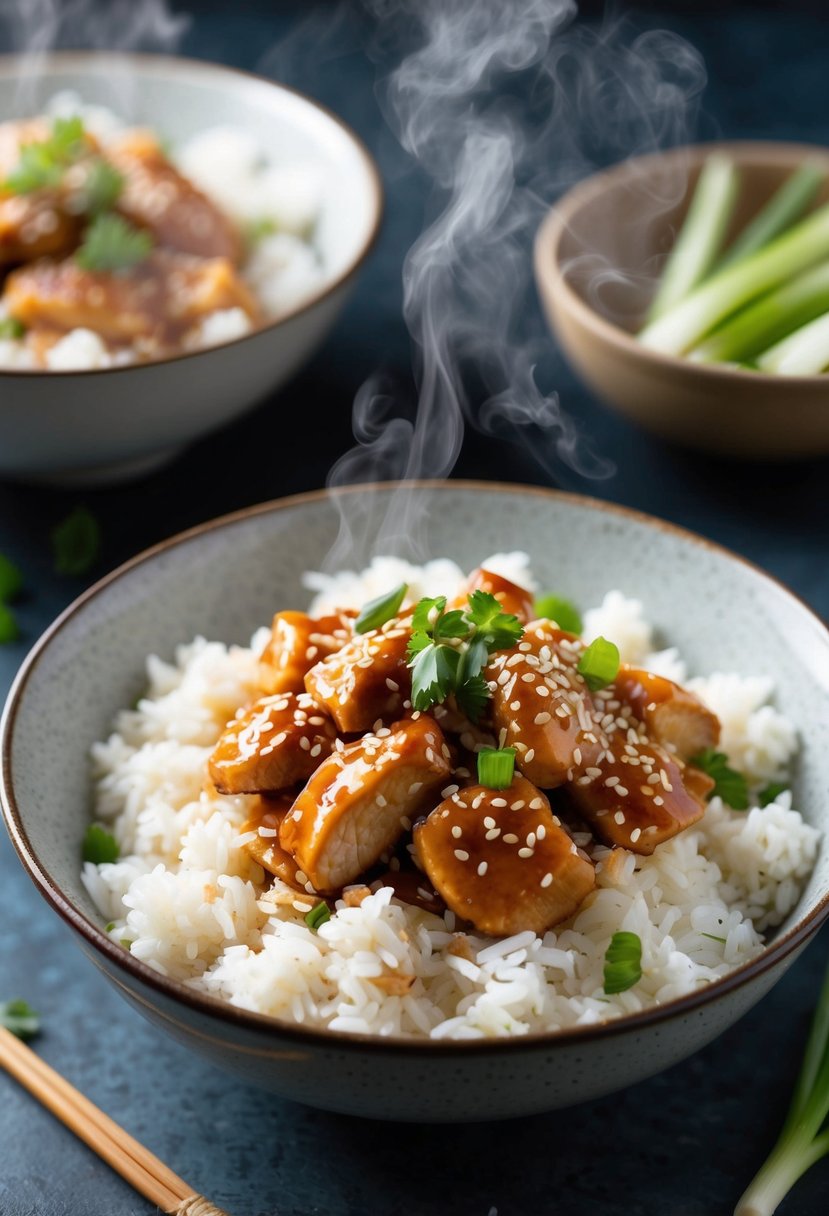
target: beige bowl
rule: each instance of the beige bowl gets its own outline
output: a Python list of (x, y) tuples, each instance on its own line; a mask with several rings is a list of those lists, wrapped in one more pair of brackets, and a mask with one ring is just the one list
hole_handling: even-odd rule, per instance
[(581, 182), (559, 201), (541, 225), (535, 243), (535, 275), (546, 315), (566, 356), (591, 388), (611, 407), (664, 438), (702, 450), (749, 458), (792, 458), (829, 452), (829, 376), (776, 376), (724, 366), (704, 365), (647, 350), (632, 337), (641, 325), (662, 264), (685, 213), (703, 161), (715, 150), (729, 154), (740, 172), (740, 195), (728, 239), (748, 222), (787, 177), (807, 157), (824, 164), (827, 177), (818, 201), (829, 202), (829, 151), (809, 145), (765, 142), (725, 142), (686, 147), (633, 159)]

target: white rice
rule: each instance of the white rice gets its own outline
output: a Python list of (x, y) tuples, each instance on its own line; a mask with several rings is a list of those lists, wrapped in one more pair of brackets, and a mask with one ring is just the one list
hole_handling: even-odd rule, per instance
[[(318, 289), (326, 274), (312, 239), (322, 203), (321, 166), (309, 161), (278, 162), (245, 128), (218, 126), (204, 130), (171, 151), (172, 160), (184, 174), (245, 230), (250, 224), (271, 224), (273, 232), (256, 241), (240, 270), (256, 298), (266, 320), (275, 320), (299, 305)], [(44, 357), (49, 371), (91, 370), (133, 363), (141, 352), (137, 344), (135, 350), (111, 351), (99, 336), (88, 329), (70, 330)], [(127, 127), (121, 116), (103, 107), (87, 105), (76, 92), (64, 91), (51, 98), (44, 108), (48, 117), (81, 117), (86, 127), (104, 146)], [(195, 350), (231, 341), (252, 331), (251, 322), (241, 307), (213, 312), (183, 338), (184, 349)], [(0, 343), (0, 368), (20, 370), (38, 366), (24, 340), (2, 339)]]
[[(819, 835), (792, 806), (788, 791), (764, 809), (735, 812), (713, 798), (702, 822), (659, 847), (651, 858), (595, 846), (598, 886), (573, 918), (539, 937), (527, 931), (503, 942), (469, 935), (460, 945), (452, 912), (440, 917), (397, 901), (390, 888), (378, 888), (356, 908), (339, 903), (331, 920), (314, 933), (304, 922), (309, 900), (269, 877), (250, 859), (239, 838), (249, 799), (212, 797), (203, 791), (205, 760), (235, 708), (256, 696), (256, 658), (267, 632), (259, 631), (249, 649), (198, 640), (179, 648), (173, 663), (148, 660), (149, 691), (136, 709), (119, 713), (110, 739), (92, 748), (96, 774), (96, 815), (117, 837), (123, 854), (117, 863), (84, 866), (83, 882), (116, 939), (154, 969), (240, 1007), (290, 1021), (356, 1033), (463, 1038), (514, 1035), (593, 1023), (693, 992), (759, 953), (764, 930), (779, 923), (793, 907), (815, 860)], [(755, 790), (784, 774), (797, 748), (795, 729), (766, 702), (774, 691), (766, 680), (720, 673), (691, 683), (723, 720), (723, 745)], [(409, 581), (412, 595), (455, 592), (463, 576), (455, 564), (443, 560), (418, 569), (396, 559), (378, 558), (364, 574), (308, 575), (317, 608), (361, 603), (399, 580)], [(587, 617), (587, 633), (613, 637), (628, 660), (651, 663), (652, 631), (639, 604), (613, 591)], [(622, 929), (636, 932), (642, 941), (643, 977), (634, 988), (609, 998), (603, 993), (603, 959), (612, 934)], [(512, 553), (487, 562), (531, 587), (532, 578), (525, 555)], [(406, 995), (392, 995), (371, 980), (395, 975), (417, 977)], [(662, 653), (663, 666), (674, 673), (684, 670), (674, 651)]]

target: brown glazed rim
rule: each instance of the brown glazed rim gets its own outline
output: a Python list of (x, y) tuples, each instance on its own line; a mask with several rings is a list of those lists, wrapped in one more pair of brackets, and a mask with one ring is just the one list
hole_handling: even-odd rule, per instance
[[(592, 175), (573, 186), (554, 205), (542, 222), (536, 234), (534, 260), (536, 276), (558, 300), (560, 307), (570, 313), (599, 340), (616, 347), (630, 356), (664, 369), (695, 376), (756, 383), (758, 379), (769, 382), (768, 373), (722, 364), (693, 362), (685, 357), (665, 354), (646, 348), (629, 332), (609, 321), (591, 307), (574, 289), (561, 262), (561, 242), (574, 216), (586, 205), (620, 182), (646, 175), (650, 167), (676, 160), (692, 166), (714, 151), (723, 151), (739, 164), (756, 164), (794, 168), (807, 159), (819, 159), (829, 172), (829, 150), (818, 145), (773, 141), (737, 140), (688, 145), (635, 157)], [(789, 392), (798, 384), (828, 388), (829, 374), (805, 376), (777, 375), (772, 378), (775, 384), (784, 385)]]
[[(243, 78), (261, 83), (276, 91), (293, 95), (321, 113), (344, 132), (360, 155), (370, 178), (373, 203), (373, 221), (362, 247), (340, 274), (294, 308), (247, 334), (206, 348), (152, 359), (145, 362), (114, 367), (71, 370), (55, 372), (38, 369), (0, 369), (0, 378), (14, 377), (63, 379), (69, 377), (134, 374), (144, 369), (211, 355), (217, 351), (251, 341), (303, 315), (334, 294), (360, 270), (376, 243), (384, 215), (384, 192), (381, 175), (375, 160), (362, 140), (347, 123), (329, 108), (301, 91), (256, 73), (188, 57), (134, 52), (78, 51), (48, 52), (38, 70), (48, 72), (51, 64), (62, 68), (92, 60), (113, 59), (128, 63), (140, 73), (142, 67), (181, 67), (213, 77)], [(8, 74), (8, 69), (26, 56), (18, 54), (0, 54), (0, 75)]]
[[(385, 482), (303, 493), (245, 508), (188, 529), (142, 552), (101, 579), (65, 609), (37, 641), (23, 663), (11, 689), (0, 726), (0, 798), (9, 833), (25, 869), (44, 898), (106, 961), (146, 986), (200, 1014), (219, 1019), (231, 1027), (321, 1049), (336, 1041), (337, 1047), (391, 1053), (423, 1052), (434, 1055), (477, 1054), (571, 1045), (643, 1029), (689, 1013), (723, 997), (771, 969), (814, 935), (829, 915), (829, 893), (781, 937), (775, 939), (758, 958), (745, 963), (706, 988), (668, 1002), (598, 1024), (530, 1034), (509, 1039), (439, 1040), (363, 1035), (299, 1026), (263, 1015), (244, 1011), (161, 975), (117, 945), (65, 896), (30, 844), (15, 798), (11, 754), (17, 712), (29, 680), (53, 639), (93, 599), (128, 572), (179, 545), (253, 517), (345, 495), (392, 490), (403, 483)], [(632, 509), (580, 495), (531, 486), (468, 480), (438, 481), (424, 480), (405, 483), (416, 489), (526, 495), (598, 511), (653, 528), (736, 561), (783, 592), (809, 615), (829, 646), (829, 631), (803, 600), (757, 566), (721, 546), (680, 527)], [(172, 1015), (161, 1011), (168, 1022)]]

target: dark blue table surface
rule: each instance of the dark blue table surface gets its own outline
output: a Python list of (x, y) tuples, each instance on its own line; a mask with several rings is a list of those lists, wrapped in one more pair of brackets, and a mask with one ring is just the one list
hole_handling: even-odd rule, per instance
[[(0, 843), (0, 996), (23, 995), (42, 1012), (45, 1026), (36, 1050), (196, 1187), (235, 1216), (358, 1216), (370, 1209), (391, 1216), (583, 1216), (710, 1216), (728, 1212), (775, 1138), (826, 956), (826, 937), (813, 946), (761, 1005), (706, 1050), (661, 1076), (596, 1103), (509, 1124), (447, 1127), (375, 1125), (290, 1105), (230, 1080), (153, 1029), (119, 999), (84, 957), (29, 883), (4, 836)], [(0, 484), (0, 550), (20, 562), (28, 588), (19, 612), (24, 637), (0, 651), (0, 684), (5, 690), (30, 643), (84, 583), (56, 577), (51, 568), (49, 531), (80, 500), (104, 521), (105, 547), (93, 579), (144, 547), (193, 523), (244, 505), (320, 485), (333, 461), (350, 445), (350, 403), (358, 386), (379, 362), (405, 376), (409, 365), (408, 339), (400, 317), (401, 259), (422, 224), (424, 187), (385, 128), (374, 95), (375, 68), (360, 48), (367, 28), (348, 10), (318, 7), (314, 24), (264, 56), (311, 9), (298, 0), (293, 5), (204, 3), (183, 42), (183, 52), (251, 68), (260, 66), (329, 104), (361, 133), (378, 158), (387, 183), (388, 211), (382, 238), (343, 317), (318, 357), (280, 396), (225, 432), (196, 445), (172, 467), (141, 484), (78, 494)], [(549, 369), (564, 408), (617, 471), (603, 480), (586, 480), (551, 458), (545, 471), (521, 449), (468, 435), (455, 472), (467, 476), (557, 484), (659, 514), (730, 546), (784, 579), (819, 612), (829, 617), (829, 534), (826, 509), (829, 460), (753, 468), (668, 449), (601, 408), (551, 352)], [(690, 4), (646, 7), (631, 15), (632, 29), (670, 28), (690, 39), (704, 55), (709, 77), (696, 133), (827, 141), (829, 89), (827, 26), (818, 5), (713, 6)], [(0, 1213), (10, 1216), (148, 1216), (149, 1206), (10, 1080), (0, 1076)], [(785, 1216), (817, 1216), (828, 1208), (829, 1161), (811, 1171), (781, 1210)]]

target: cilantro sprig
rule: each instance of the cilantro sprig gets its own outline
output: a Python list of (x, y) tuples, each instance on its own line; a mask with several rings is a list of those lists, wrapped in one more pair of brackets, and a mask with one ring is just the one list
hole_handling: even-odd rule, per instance
[(745, 777), (729, 766), (727, 755), (709, 747), (690, 759), (689, 763), (700, 769), (713, 779), (715, 784), (708, 796), (709, 800), (715, 796), (720, 797), (732, 810), (746, 810), (749, 806), (748, 784)]
[(82, 268), (89, 271), (114, 272), (129, 270), (147, 259), (152, 252), (153, 240), (149, 233), (137, 229), (117, 215), (105, 212), (96, 216), (86, 231), (83, 242), (75, 255), (75, 259)]
[(66, 169), (87, 150), (83, 121), (77, 117), (55, 119), (49, 136), (43, 140), (21, 145), (18, 163), (5, 180), (4, 185), (7, 190), (17, 195), (32, 193), (41, 189), (54, 189), (59, 185)]
[(412, 634), (408, 647), (409, 666), (412, 670), (412, 705), (417, 710), (426, 710), (453, 694), (459, 707), (471, 721), (477, 722), (490, 695), (487, 684), (481, 673), (491, 653), (514, 646), (523, 635), (523, 627), (517, 617), (504, 611), (499, 601), (489, 593), (477, 589), (468, 595), (468, 607), (446, 611), (446, 597), (424, 598), (419, 601), (412, 618)]

